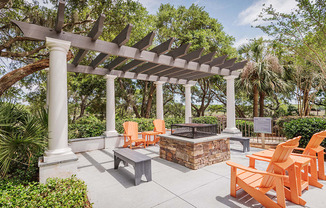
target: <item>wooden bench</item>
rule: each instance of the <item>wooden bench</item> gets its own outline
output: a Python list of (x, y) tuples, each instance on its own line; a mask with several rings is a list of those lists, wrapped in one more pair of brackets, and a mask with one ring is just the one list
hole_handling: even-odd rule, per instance
[(250, 138), (242, 137), (230, 137), (230, 140), (237, 141), (238, 141), (242, 144), (243, 148), (243, 152), (250, 151)]
[(142, 175), (144, 174), (148, 182), (152, 180), (151, 163), (151, 158), (147, 156), (137, 152), (130, 149), (116, 149), (118, 150), (113, 150), (114, 152), (114, 169), (118, 169), (120, 163), (122, 160), (124, 164), (126, 167), (129, 163), (130, 164), (134, 167), (135, 171), (135, 185), (139, 185)]

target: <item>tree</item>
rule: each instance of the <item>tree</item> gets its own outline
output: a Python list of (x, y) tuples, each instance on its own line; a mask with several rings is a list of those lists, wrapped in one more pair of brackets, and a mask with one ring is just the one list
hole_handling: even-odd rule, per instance
[(319, 67), (324, 76), (326, 76), (326, 55), (325, 51), (326, 47), (326, 30), (325, 26), (326, 18), (326, 5), (325, 0), (318, 0), (314, 1), (304, 0), (297, 0), (297, 8), (289, 14), (280, 13), (271, 5), (264, 8), (259, 18), (265, 21), (267, 23), (265, 24), (257, 26), (267, 34), (274, 37), (277, 40), (286, 46), (289, 51), (307, 61)]
[(240, 81), (237, 86), (244, 88), (247, 92), (252, 93), (253, 97), (253, 117), (258, 117), (258, 105), (259, 107), (259, 116), (262, 117), (264, 116), (264, 103), (265, 97), (273, 94), (276, 92), (284, 91), (287, 87), (287, 84), (282, 80), (282, 76), (283, 70), (281, 66), (277, 57), (273, 55), (268, 51), (264, 41), (262, 38), (252, 40), (250, 43), (244, 45), (239, 49), (239, 53), (243, 55), (249, 62), (242, 71)]
[[(204, 8), (194, 4), (191, 5), (188, 9), (184, 6), (175, 7), (170, 4), (162, 4), (156, 16), (156, 25), (158, 32), (158, 40), (161, 42), (165, 40), (169, 37), (175, 37), (173, 47), (179, 46), (185, 43), (191, 43), (189, 52), (196, 50), (203, 47), (206, 49), (205, 53), (217, 51), (217, 56), (228, 54), (230, 59), (231, 58), (236, 56), (236, 50), (231, 46), (234, 40), (234, 38), (226, 34), (223, 30), (223, 26), (219, 23), (217, 19), (211, 18)], [(196, 103), (191, 105), (195, 111), (196, 116), (204, 116), (205, 111), (216, 97), (212, 91), (215, 83), (220, 78), (214, 77), (204, 79), (200, 79), (197, 84), (193, 87), (193, 99)], [(179, 87), (177, 92), (181, 95), (184, 95), (183, 87)]]

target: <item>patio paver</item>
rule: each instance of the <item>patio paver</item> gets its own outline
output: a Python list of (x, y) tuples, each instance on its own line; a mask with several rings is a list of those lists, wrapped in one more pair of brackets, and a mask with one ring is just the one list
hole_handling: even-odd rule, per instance
[[(85, 181), (88, 187), (88, 195), (94, 207), (123, 207), (129, 208), (136, 207), (141, 207), (146, 208), (153, 207), (157, 208), (172, 207), (184, 208), (193, 207), (201, 207), (205, 208), (214, 207), (262, 207), (260, 204), (244, 191), (238, 191), (236, 199), (230, 196), (230, 167), (224, 162), (205, 167), (198, 170), (191, 170), (183, 166), (159, 158), (159, 146), (151, 146), (145, 149), (138, 149), (134, 150), (152, 158), (152, 167), (153, 181), (147, 182), (143, 175), (141, 184), (135, 187), (133, 178), (134, 171), (132, 166), (121, 168), (114, 170), (113, 155), (113, 151), (109, 149), (99, 150), (78, 154), (79, 161), (77, 177)], [(320, 189), (310, 186), (308, 191), (303, 192), (302, 198), (307, 201), (306, 207), (323, 208), (326, 203), (326, 181), (319, 181), (324, 184), (324, 188)], [(241, 153), (241, 145), (231, 142), (231, 160), (247, 166), (250, 160), (244, 156), (262, 150), (257, 148), (251, 148), (251, 152)], [(258, 169), (265, 170), (267, 163), (257, 161), (256, 166)], [(301, 207), (290, 202), (286, 202), (288, 207)], [(274, 196), (272, 191), (270, 197)]]

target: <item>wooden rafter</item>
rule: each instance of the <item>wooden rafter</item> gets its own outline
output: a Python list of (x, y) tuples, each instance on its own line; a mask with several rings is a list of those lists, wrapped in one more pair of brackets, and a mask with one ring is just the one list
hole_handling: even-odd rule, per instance
[[(99, 18), (98, 18), (90, 32), (88, 33), (88, 37), (90, 37), (92, 41), (96, 41), (100, 35), (101, 35), (103, 31), (103, 27), (105, 18), (105, 15), (103, 14), (101, 14)], [(79, 49), (79, 50), (72, 63), (76, 66), (77, 66), (86, 55), (88, 52), (88, 50), (83, 49)]]
[[(145, 50), (146, 49), (151, 46), (154, 38), (155, 34), (154, 32), (151, 32), (141, 40), (131, 47), (133, 47), (139, 49), (141, 51)], [(117, 58), (103, 68), (106, 68), (110, 70), (114, 69), (119, 66), (125, 63), (128, 59), (123, 57), (117, 57)]]
[(235, 62), (237, 58), (233, 58), (233, 59), (226, 60), (223, 64), (219, 66), (221, 69), (226, 68), (232, 67)]
[[(191, 44), (185, 44), (181, 46), (180, 47), (173, 50), (167, 53), (166, 55), (171, 56), (175, 59), (176, 58), (185, 54), (188, 50)], [(149, 71), (161, 65), (150, 63), (146, 63), (132, 71), (139, 74), (140, 73), (142, 73), (147, 72), (148, 75), (153, 73), (148, 73), (148, 71)], [(165, 68), (170, 68), (166, 66), (165, 66)]]
[[(187, 62), (197, 60), (201, 55), (204, 50), (204, 48), (199, 48), (201, 49), (198, 49), (190, 53), (180, 57), (182, 59), (186, 60)], [(156, 73), (156, 75), (161, 76), (165, 76), (175, 73), (176, 70), (178, 70), (178, 68), (175, 68), (171, 67), (165, 70), (161, 70), (160, 72)]]
[(227, 55), (223, 55), (225, 56), (221, 56), (212, 60), (210, 63), (208, 63), (211, 67), (214, 66), (218, 66), (222, 65), (225, 61), (227, 57)]
[(57, 33), (61, 33), (64, 22), (64, 15), (65, 1), (63, 0), (59, 0), (57, 15), (57, 17), (56, 21), (55, 26), (54, 28)]
[(137, 74), (133, 72), (123, 72), (119, 70), (111, 70), (103, 68), (97, 68), (93, 69), (92, 67), (88, 66), (79, 65), (76, 67), (72, 64), (68, 64), (67, 67), (68, 72), (81, 73), (91, 74), (98, 75), (114, 75), (123, 78), (135, 79), (139, 80), (150, 81), (162, 81), (167, 82), (173, 84), (194, 84), (197, 82), (195, 81), (189, 81), (184, 79), (180, 79), (170, 80), (166, 77), (160, 77), (153, 75), (149, 76), (145, 74)]
[[(132, 24), (128, 24), (116, 37), (112, 42), (112, 43), (116, 43), (119, 47), (123, 45), (127, 42), (128, 42), (130, 38), (131, 30), (133, 26)], [(95, 68), (102, 63), (110, 56), (110, 53), (101, 53), (91, 62), (90, 66), (94, 68)]]
[[(172, 38), (168, 40), (157, 46), (150, 51), (150, 52), (154, 52), (155, 54), (160, 55), (169, 51), (174, 40), (174, 38)], [(146, 62), (146, 61), (133, 60), (121, 68), (122, 71), (125, 72), (131, 71), (133, 69), (142, 64)]]

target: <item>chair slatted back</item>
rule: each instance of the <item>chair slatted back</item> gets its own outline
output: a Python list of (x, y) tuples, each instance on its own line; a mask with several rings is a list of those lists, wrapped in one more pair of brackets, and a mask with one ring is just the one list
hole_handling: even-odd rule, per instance
[(316, 133), (312, 136), (303, 153), (303, 154), (307, 155), (309, 154), (311, 149), (313, 149), (318, 148), (325, 138), (326, 136), (326, 131), (322, 131), (317, 133)]
[[(280, 163), (284, 163), (288, 162), (290, 155), (292, 152), (294, 148), (298, 147), (301, 136), (299, 136), (282, 143), (281, 143), (277, 146), (275, 151), (271, 159), (271, 161), (266, 171), (268, 172), (275, 173), (274, 167), (276, 162), (277, 163), (280, 164)], [(260, 185), (260, 187), (268, 188), (274, 185), (274, 181), (275, 177), (269, 176), (264, 176), (262, 181)]]
[(153, 121), (154, 127), (154, 131), (157, 132), (163, 132), (164, 135), (166, 132), (165, 125), (165, 121), (160, 119), (157, 119)]
[(127, 121), (129, 122), (124, 122), (123, 125), (125, 133), (124, 131), (125, 134), (131, 135), (131, 138), (134, 139), (138, 139), (138, 124), (139, 123), (135, 122)]

